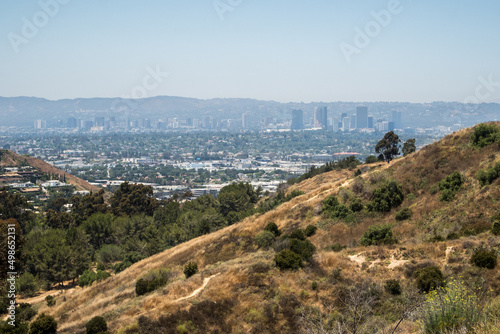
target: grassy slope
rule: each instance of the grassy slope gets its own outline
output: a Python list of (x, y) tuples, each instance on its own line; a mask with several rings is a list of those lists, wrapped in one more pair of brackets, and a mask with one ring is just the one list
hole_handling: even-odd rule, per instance
[[(197, 238), (137, 263), (120, 274), (86, 289), (76, 291), (63, 302), (63, 296), (57, 298), (57, 304), (54, 308), (41, 307), (40, 311), (56, 316), (61, 333), (81, 333), (85, 323), (94, 316), (101, 315), (107, 319), (109, 328), (114, 331), (136, 323), (140, 315), (156, 318), (161, 315), (187, 309), (203, 300), (230, 300), (235, 303), (230, 314), (223, 320), (230, 324), (234, 332), (284, 332), (295, 325), (293, 316), (287, 316), (285, 297), (293, 295), (302, 303), (321, 307), (334, 304), (336, 295), (342, 284), (331, 280), (330, 272), (340, 268), (345, 285), (369, 278), (378, 283), (390, 278), (401, 279), (404, 286), (411, 285), (412, 280), (405, 277), (405, 266), (430, 260), (442, 268), (446, 275), (452, 275), (466, 267), (471, 248), (481, 242), (498, 246), (500, 239), (487, 232), (478, 235), (445, 242), (431, 243), (426, 242), (433, 234), (446, 235), (466, 227), (477, 228), (489, 224), (489, 218), (499, 211), (500, 181), (481, 189), (474, 176), (478, 169), (500, 160), (496, 144), (479, 151), (469, 146), (470, 129), (458, 132), (407, 157), (388, 164), (376, 164), (363, 168), (372, 169), (355, 179), (352, 171), (336, 171), (320, 175), (294, 186), (306, 193), (265, 214), (250, 217), (239, 223), (208, 235)], [(402, 206), (410, 206), (415, 214), (410, 221), (396, 222), (394, 218), (395, 210), (387, 214), (362, 213), (347, 223), (326, 219), (319, 214), (321, 203), (328, 195), (337, 194), (342, 202), (358, 196), (366, 203), (372, 190), (388, 179), (395, 179), (402, 183), (406, 198)], [(274, 250), (259, 251), (252, 240), (271, 220), (286, 232), (315, 223), (321, 228), (310, 239), (318, 249), (314, 265), (295, 272), (281, 272), (272, 266)], [(164, 288), (145, 296), (135, 297), (134, 286), (136, 280), (149, 269), (167, 267), (174, 271), (174, 279)], [(358, 240), (371, 224), (392, 223), (400, 244), (396, 246), (358, 247)], [(432, 195), (430, 189), (455, 169), (467, 175), (467, 184), (451, 203), (439, 202), (439, 193)], [(500, 294), (500, 273), (498, 269), (482, 272), (496, 294)], [(188, 261), (197, 261), (201, 272), (186, 281), (181, 267)], [(178, 298), (188, 295), (202, 285), (203, 278), (218, 273), (200, 294), (192, 299), (176, 302)], [(326, 246), (337, 242), (350, 247), (338, 253), (323, 250)], [(402, 328), (408, 332), (415, 331), (415, 323), (404, 323)], [(252, 266), (258, 263), (270, 264), (270, 268), (260, 271)], [(319, 282), (319, 293), (313, 292), (310, 285), (314, 281)], [(266, 317), (265, 309), (277, 310), (274, 318)]]
[(61, 177), (66, 176), (66, 182), (74, 186), (79, 190), (98, 191), (101, 189), (92, 185), (86, 181), (79, 178), (73, 175), (63, 171), (57, 168), (42, 160), (33, 157), (27, 156), (20, 156), (12, 151), (6, 150), (1, 150), (6, 153), (2, 155), (0, 163), (0, 167), (15, 167), (20, 166), (24, 164), (31, 166), (41, 172), (47, 174), (51, 174), (58, 175)]

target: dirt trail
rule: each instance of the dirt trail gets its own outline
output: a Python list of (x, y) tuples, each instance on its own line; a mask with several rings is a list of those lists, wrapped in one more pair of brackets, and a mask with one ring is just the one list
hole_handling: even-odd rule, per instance
[(213, 278), (219, 274), (220, 273), (218, 273), (206, 278), (205, 278), (201, 287), (193, 291), (190, 295), (184, 297), (178, 298), (180, 299), (175, 300), (176, 302), (188, 299), (193, 297), (200, 293), (206, 286), (212, 278)]
[(78, 286), (74, 286), (76, 287), (69, 288), (59, 289), (44, 291), (37, 295), (33, 297), (25, 298), (18, 298), (16, 301), (19, 303), (25, 303), (34, 304), (39, 303), (44, 301), (46, 297), (50, 295), (53, 296), (60, 295), (58, 294), (66, 295), (74, 293), (77, 290), (82, 289)]

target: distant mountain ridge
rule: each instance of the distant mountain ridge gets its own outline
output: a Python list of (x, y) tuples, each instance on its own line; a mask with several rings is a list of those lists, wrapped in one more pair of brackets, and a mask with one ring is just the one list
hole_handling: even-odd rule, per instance
[(133, 118), (163, 119), (170, 118), (201, 118), (207, 116), (219, 119), (241, 119), (243, 112), (259, 118), (273, 117), (279, 120), (291, 120), (290, 110), (295, 109), (302, 109), (305, 113), (303, 120), (307, 120), (313, 116), (314, 108), (320, 106), (328, 106), (329, 117), (337, 116), (341, 113), (353, 114), (358, 106), (363, 105), (369, 107), (369, 114), (389, 120), (389, 114), (393, 109), (403, 112), (405, 125), (415, 127), (432, 127), (437, 125), (450, 126), (454, 124), (460, 124), (464, 127), (473, 125), (479, 122), (500, 120), (500, 104), (494, 103), (484, 103), (476, 105), (453, 102), (416, 103), (398, 102), (340, 102), (282, 103), (274, 101), (266, 101), (244, 98), (219, 98), (204, 100), (200, 99), (170, 96), (157, 96), (137, 100), (118, 98), (80, 98), (74, 99), (50, 100), (34, 97), (0, 97), (0, 126), (13, 126), (32, 127), (34, 120), (41, 119), (46, 120), (48, 126), (56, 126), (59, 120), (65, 120), (70, 116), (82, 119), (91, 119), (96, 116), (113, 117), (118, 119)]

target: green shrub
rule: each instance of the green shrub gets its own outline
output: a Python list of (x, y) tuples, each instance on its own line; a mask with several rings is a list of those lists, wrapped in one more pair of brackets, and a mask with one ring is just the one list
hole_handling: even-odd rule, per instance
[(301, 259), (306, 260), (310, 260), (316, 250), (315, 246), (308, 240), (307, 240), (290, 239), (290, 250), (292, 251), (301, 257)]
[(400, 295), (402, 292), (401, 288), (400, 283), (398, 280), (390, 279), (392, 280), (387, 280), (384, 285), (384, 287), (385, 291), (393, 295)]
[(353, 212), (345, 205), (343, 204), (339, 204), (333, 211), (330, 211), (331, 215), (331, 219), (332, 218), (344, 219), (345, 218)]
[(397, 221), (401, 221), (409, 219), (412, 217), (413, 213), (410, 208), (407, 207), (402, 209), (396, 213), (395, 218)]
[(432, 195), (436, 195), (434, 194), (438, 193), (439, 189), (439, 186), (435, 184), (430, 188), (430, 194)]
[(455, 333), (459, 332), (468, 333), (473, 333), (483, 319), (483, 308), (481, 300), (474, 291), (470, 291), (462, 281), (451, 280), (445, 288), (437, 290), (431, 291), (427, 296), (420, 315), (424, 331), (426, 333), (432, 334), (437, 333)]
[(49, 296), (46, 296), (45, 300), (48, 307), (49, 306), (50, 307), (55, 306), (56, 302), (55, 298), (51, 295), (47, 295)]
[(308, 225), (305, 230), (304, 232), (306, 237), (308, 237), (312, 236), (316, 233), (317, 229), (317, 227), (313, 225)]
[(373, 192), (373, 200), (369, 203), (368, 208), (369, 211), (384, 212), (389, 212), (393, 208), (398, 207), (404, 200), (404, 195), (402, 191), (402, 186), (395, 181), (389, 181)]
[(296, 229), (290, 233), (289, 238), (292, 239), (305, 240), (306, 238), (304, 231), (301, 229)]
[(86, 329), (86, 334), (96, 334), (103, 333), (107, 332), (107, 324), (104, 318), (100, 316), (95, 316), (97, 317), (94, 317), (85, 325)]
[(154, 291), (161, 287), (166, 285), (171, 275), (171, 271), (164, 269), (159, 269), (157, 270), (152, 270), (147, 273), (136, 282), (136, 287), (135, 289), (138, 296)]
[(16, 313), (16, 318), (18, 318), (23, 321), (28, 321), (32, 319), (37, 313), (37, 310), (34, 309), (31, 304), (27, 303), (22, 303), (17, 306)]
[(471, 136), (473, 146), (480, 148), (487, 146), (499, 140), (500, 136), (499, 135), (499, 130), (497, 126), (493, 124), (486, 124), (482, 123), (475, 127), (473, 132)]
[(482, 268), (493, 269), (496, 267), (497, 263), (497, 255), (495, 251), (496, 250), (488, 250), (484, 248), (480, 248), (475, 250), (470, 260), (472, 264), (478, 267)]
[(457, 171), (456, 171), (446, 177), (446, 179), (439, 182), (439, 186), (442, 193), (440, 199), (442, 201), (451, 201), (454, 197), (456, 193), (460, 190), (465, 181), (464, 176)]
[(97, 271), (104, 271), (106, 269), (104, 264), (102, 262), (98, 262), (96, 267)]
[(17, 290), (22, 294), (27, 297), (32, 297), (39, 289), (39, 285), (38, 281), (31, 273), (27, 272), (22, 274), (16, 282), (17, 286)]
[(128, 261), (124, 261), (122, 262), (116, 263), (113, 267), (114, 273), (117, 274), (117, 273), (121, 272), (126, 269), (132, 265), (132, 262)]
[(198, 272), (198, 267), (197, 263), (193, 262), (189, 262), (184, 266), (184, 270), (183, 271), (186, 277), (187, 278), (188, 278), (194, 275)]
[(45, 315), (43, 312), (41, 315), (37, 317), (37, 319), (32, 322), (30, 326), (29, 334), (56, 334), (57, 332), (57, 323), (53, 317), (51, 316)]
[(444, 277), (441, 271), (438, 267), (434, 266), (430, 266), (424, 268), (418, 269), (414, 272), (414, 276), (415, 276), (418, 289), (422, 292), (428, 293), (430, 291), (436, 289), (445, 285)]
[(361, 199), (357, 198), (355, 199), (354, 199), (350, 205), (350, 210), (353, 212), (358, 212), (362, 211), (364, 207), (362, 203)]
[(329, 212), (327, 211), (333, 212), (339, 205), (340, 204), (337, 199), (336, 196), (332, 195), (333, 196), (330, 196), (323, 201), (322, 210), (322, 212)]
[(317, 291), (318, 289), (318, 283), (315, 281), (314, 280), (311, 284), (311, 288), (313, 291)]
[(379, 160), (376, 156), (372, 155), (371, 155), (367, 157), (365, 161), (366, 164), (369, 164), (378, 162)]
[(460, 235), (457, 233), (454, 232), (449, 234), (448, 235), (446, 239), (449, 240), (455, 240), (460, 238)]
[(380, 225), (370, 226), (368, 231), (364, 233), (361, 239), (361, 245), (365, 246), (376, 245), (385, 245), (394, 244), (398, 242), (393, 236), (391, 225), (387, 224), (382, 224), (384, 225)]
[(105, 279), (111, 276), (108, 272), (101, 270), (97, 270), (99, 271), (95, 272), (92, 270), (87, 270), (79, 277), (78, 281), (78, 285), (81, 287), (90, 286), (96, 281), (100, 281)]
[(267, 249), (272, 246), (275, 240), (275, 234), (269, 231), (265, 230), (261, 232), (255, 237), (255, 241), (259, 248)]
[(266, 231), (272, 232), (276, 237), (280, 236), (281, 233), (278, 228), (277, 224), (273, 223), (275, 222), (269, 222), (264, 229)]
[(482, 170), (482, 169), (477, 172), (476, 177), (480, 183), (481, 186), (484, 186), (492, 184), (496, 179), (500, 177), (500, 163), (496, 163), (494, 166), (490, 166), (487, 170)]
[(288, 269), (295, 270), (301, 267), (302, 266), (302, 262), (301, 257), (294, 252), (289, 249), (284, 249), (275, 256), (274, 260), (276, 265), (279, 269), (284, 270)]
[(302, 195), (306, 193), (305, 192), (298, 190), (293, 190), (292, 192), (287, 195), (286, 194), (285, 201), (289, 201), (294, 198)]
[(492, 226), (491, 233), (497, 236), (500, 235), (500, 221), (495, 221), (497, 222), (494, 222)]
[(341, 250), (346, 248), (346, 246), (344, 246), (339, 243), (336, 243), (326, 247), (326, 250), (331, 250), (335, 252), (340, 252)]

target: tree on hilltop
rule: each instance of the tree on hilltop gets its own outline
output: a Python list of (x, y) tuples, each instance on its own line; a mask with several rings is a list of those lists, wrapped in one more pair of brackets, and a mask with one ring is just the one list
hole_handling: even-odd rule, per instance
[(375, 148), (376, 153), (381, 153), (379, 158), (385, 160), (389, 163), (395, 156), (399, 155), (399, 144), (401, 141), (398, 136), (394, 131), (389, 131), (391, 132), (386, 133), (383, 139), (378, 142)]

